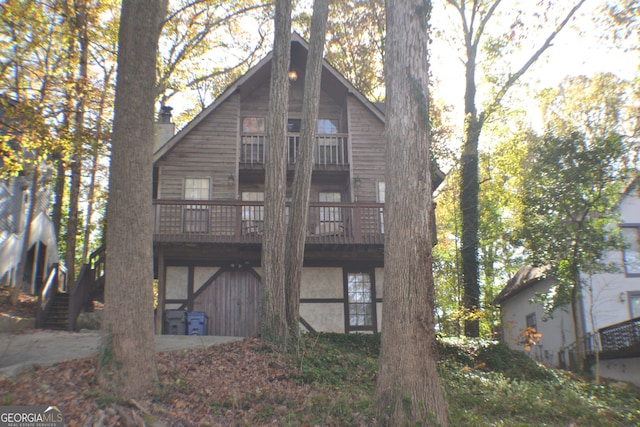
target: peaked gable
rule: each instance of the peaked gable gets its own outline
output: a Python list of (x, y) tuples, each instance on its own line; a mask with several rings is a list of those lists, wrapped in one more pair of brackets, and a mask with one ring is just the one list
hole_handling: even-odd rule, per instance
[[(153, 158), (154, 164), (175, 147), (188, 134), (215, 111), (218, 107), (239, 90), (253, 90), (270, 77), (272, 55), (274, 53), (270, 52), (253, 67), (231, 84), (206, 108), (201, 112), (179, 132), (163, 144), (154, 152)], [(385, 118), (383, 112), (354, 87), (348, 80), (323, 58), (322, 65), (322, 88), (337, 87), (343, 92), (352, 95), (369, 111), (384, 124)], [(293, 33), (291, 37), (292, 65), (294, 56), (303, 56), (301, 67), (306, 67), (306, 55), (309, 49), (308, 43), (297, 33)]]

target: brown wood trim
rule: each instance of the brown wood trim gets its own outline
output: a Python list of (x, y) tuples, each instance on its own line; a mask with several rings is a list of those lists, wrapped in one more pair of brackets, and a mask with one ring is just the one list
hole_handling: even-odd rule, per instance
[(310, 332), (313, 333), (317, 333), (317, 332), (301, 315), (299, 318), (300, 323)]
[[(349, 333), (351, 331), (371, 331), (377, 334), (377, 303), (375, 281), (375, 267), (370, 265), (360, 265), (354, 264), (354, 265), (343, 267), (343, 281), (344, 303), (344, 313), (345, 333)], [(349, 322), (349, 312), (348, 289), (348, 274), (358, 272), (368, 273), (371, 281), (372, 309), (372, 326), (351, 326)]]
[(328, 303), (344, 303), (346, 302), (345, 298), (301, 298), (300, 301), (301, 304), (307, 304)]

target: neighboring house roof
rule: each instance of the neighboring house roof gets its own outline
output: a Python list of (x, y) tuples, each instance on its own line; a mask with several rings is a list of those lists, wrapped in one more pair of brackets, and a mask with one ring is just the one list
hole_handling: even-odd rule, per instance
[(549, 268), (545, 266), (541, 267), (535, 267), (527, 265), (520, 268), (516, 274), (508, 281), (505, 287), (494, 300), (493, 304), (498, 305), (518, 293), (531, 287), (545, 278), (545, 273)]

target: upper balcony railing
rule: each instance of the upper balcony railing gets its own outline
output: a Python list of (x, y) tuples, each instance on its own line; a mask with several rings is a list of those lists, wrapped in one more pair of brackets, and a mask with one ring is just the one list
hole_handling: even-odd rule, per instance
[[(154, 200), (154, 242), (261, 243), (264, 229), (264, 202), (232, 201)], [(384, 244), (384, 231), (383, 204), (375, 203), (310, 203), (308, 216), (306, 244)], [(285, 214), (289, 213), (288, 205)]]
[[(316, 168), (341, 167), (348, 166), (349, 162), (347, 147), (347, 134), (321, 134), (316, 136), (314, 147), (314, 165)], [(265, 142), (267, 138), (265, 134), (242, 134), (242, 145), (240, 159), (241, 164), (250, 165), (263, 165), (265, 158)], [(298, 148), (300, 141), (300, 134), (289, 134), (288, 138), (287, 159), (289, 164), (296, 164), (298, 157)]]

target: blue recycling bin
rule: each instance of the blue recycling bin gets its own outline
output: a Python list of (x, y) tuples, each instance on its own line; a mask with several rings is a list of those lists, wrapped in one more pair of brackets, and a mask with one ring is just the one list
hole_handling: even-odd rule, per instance
[(188, 335), (201, 335), (199, 336), (207, 335), (207, 328), (208, 318), (205, 312), (195, 311), (187, 312)]
[(185, 311), (181, 310), (165, 310), (164, 333), (170, 335), (187, 335), (187, 320)]

